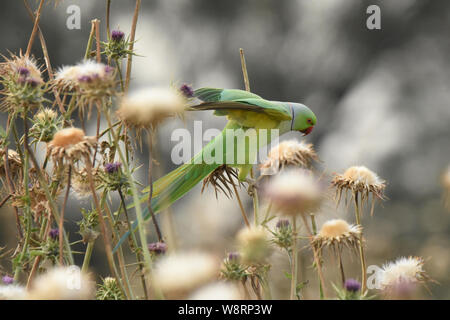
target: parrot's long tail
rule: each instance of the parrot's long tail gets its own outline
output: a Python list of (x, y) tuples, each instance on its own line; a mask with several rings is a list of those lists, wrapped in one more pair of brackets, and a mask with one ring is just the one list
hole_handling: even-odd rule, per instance
[[(184, 195), (203, 179), (219, 166), (216, 164), (197, 164), (193, 163), (184, 164), (153, 183), (152, 209), (154, 213), (157, 213), (169, 206)], [(120, 247), (130, 234), (130, 230), (124, 234), (114, 248), (113, 253)], [(151, 215), (151, 214), (146, 206), (142, 213), (146, 221)], [(143, 197), (141, 199), (141, 203), (148, 201), (148, 193)], [(132, 225), (132, 231), (134, 232), (137, 227), (137, 220)], [(149, 191), (149, 188), (143, 191)], [(130, 205), (131, 209), (134, 205)]]

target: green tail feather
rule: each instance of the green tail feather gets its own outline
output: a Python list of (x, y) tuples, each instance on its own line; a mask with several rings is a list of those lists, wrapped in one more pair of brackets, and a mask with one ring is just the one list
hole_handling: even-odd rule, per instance
[[(206, 164), (184, 164), (163, 177), (154, 182), (153, 186), (152, 209), (154, 213), (157, 213), (169, 206), (184, 195), (219, 166), (215, 164), (208, 165)], [(113, 253), (119, 248), (128, 237), (131, 231), (127, 231), (121, 238), (113, 250)], [(143, 215), (146, 221), (151, 215), (147, 207), (144, 208)], [(132, 226), (133, 233), (135, 231), (138, 225), (136, 220)], [(141, 198), (141, 202), (146, 202), (148, 198), (148, 194)], [(130, 207), (134, 207), (133, 203)]]

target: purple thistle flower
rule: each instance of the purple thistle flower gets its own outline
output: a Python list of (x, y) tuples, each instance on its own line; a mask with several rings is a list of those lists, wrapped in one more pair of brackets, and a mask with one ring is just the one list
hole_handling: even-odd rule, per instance
[(27, 78), (26, 83), (29, 85), (33, 88), (37, 87), (39, 83), (39, 81), (35, 79), (31, 78), (29, 79), (28, 80)]
[(279, 229), (283, 228), (287, 228), (291, 225), (290, 224), (289, 220), (285, 219), (279, 219), (276, 225), (276, 228)]
[(54, 228), (49, 231), (49, 236), (54, 240), (56, 240), (59, 236), (59, 230), (58, 228)]
[(357, 292), (361, 289), (361, 285), (357, 280), (353, 279), (347, 279), (345, 282), (344, 287), (347, 291), (352, 292)]
[(106, 172), (110, 174), (117, 172), (120, 168), (122, 164), (119, 162), (115, 162), (113, 163), (106, 163), (104, 166), (105, 173)]
[(122, 40), (124, 37), (124, 32), (123, 32), (119, 30), (113, 30), (111, 33), (111, 37), (113, 41), (118, 42), (122, 41)]
[(229, 253), (228, 254), (228, 261), (231, 262), (235, 262), (237, 263), (240, 259), (240, 254), (237, 252), (231, 252)]
[(156, 242), (148, 244), (148, 250), (152, 253), (157, 254), (155, 255), (164, 254), (167, 250), (167, 244), (163, 242)]
[(108, 65), (106, 65), (104, 70), (106, 74), (108, 74), (113, 73), (114, 69), (114, 68)]
[(92, 77), (87, 75), (82, 75), (84, 76), (80, 76), (78, 79), (79, 81), (84, 83), (88, 83), (92, 82), (93, 78)]
[(192, 98), (194, 95), (194, 91), (191, 86), (187, 84), (183, 84), (180, 88), (179, 90), (184, 94), (184, 96), (188, 98)]
[(18, 73), (22, 76), (28, 76), (30, 73), (29, 69), (28, 69), (24, 67), (19, 67), (18, 69)]
[(9, 285), (13, 283), (14, 282), (14, 278), (11, 277), (7, 275), (6, 275), (2, 277), (2, 280), (4, 284)]

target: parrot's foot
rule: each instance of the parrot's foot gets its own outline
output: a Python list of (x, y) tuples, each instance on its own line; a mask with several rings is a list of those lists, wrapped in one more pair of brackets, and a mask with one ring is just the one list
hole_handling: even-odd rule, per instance
[(255, 179), (250, 178), (246, 178), (245, 181), (248, 185), (247, 191), (249, 196), (252, 197), (254, 196), (255, 192), (258, 188), (257, 183), (258, 181)]

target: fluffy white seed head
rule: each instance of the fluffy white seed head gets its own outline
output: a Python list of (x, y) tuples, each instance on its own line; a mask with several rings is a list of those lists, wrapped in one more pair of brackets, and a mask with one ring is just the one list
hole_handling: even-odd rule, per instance
[(231, 283), (221, 282), (215, 282), (217, 283), (212, 283), (205, 286), (197, 290), (191, 295), (187, 298), (190, 300), (238, 300), (243, 299), (242, 295), (237, 286)]
[(323, 196), (321, 187), (317, 180), (310, 171), (299, 169), (290, 169), (282, 172), (272, 179), (265, 190), (267, 195), (273, 203), (276, 209), (281, 213), (291, 215), (314, 213), (319, 207)]
[(144, 88), (133, 92), (126, 96), (122, 99), (120, 107), (117, 112), (119, 118), (129, 125), (138, 128), (148, 128), (157, 124), (166, 118), (172, 116), (182, 113), (184, 111), (186, 100), (179, 92), (171, 88)]
[(95, 284), (87, 274), (81, 273), (79, 269), (71, 267), (58, 267), (52, 269), (36, 278), (33, 282), (28, 294), (26, 298), (33, 300), (85, 300), (93, 298), (95, 291)]
[(167, 295), (172, 298), (179, 298), (184, 296), (193, 290), (203, 285), (217, 276), (220, 266), (217, 260), (212, 256), (206, 253), (198, 252), (183, 252), (185, 253), (170, 254), (165, 256), (158, 260), (153, 271), (152, 276), (154, 284)]
[(0, 286), (0, 300), (22, 300), (26, 299), (26, 290), (24, 287), (17, 285), (12, 284), (10, 285), (4, 285)]
[(394, 262), (390, 262), (384, 265), (379, 281), (382, 289), (388, 290), (392, 288), (403, 283), (415, 284), (427, 280), (427, 276), (423, 268), (424, 262), (422, 258), (418, 257), (401, 257)]

